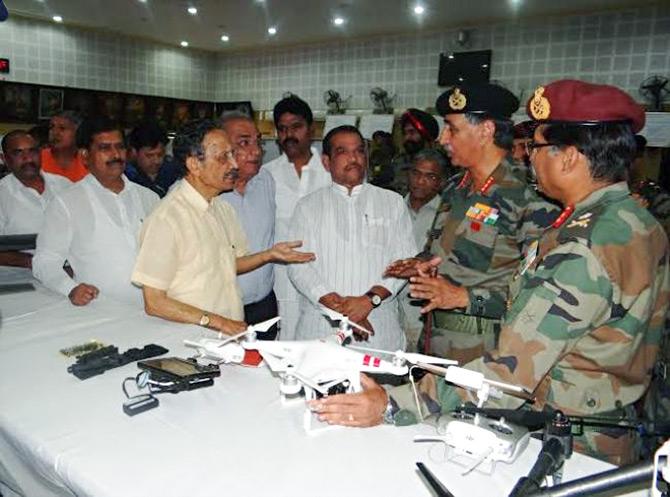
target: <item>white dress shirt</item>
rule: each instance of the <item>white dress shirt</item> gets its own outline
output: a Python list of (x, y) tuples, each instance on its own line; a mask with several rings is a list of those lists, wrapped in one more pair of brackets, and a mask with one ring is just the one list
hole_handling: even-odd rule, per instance
[(46, 207), (51, 199), (72, 184), (66, 177), (42, 172), (44, 180), (44, 191), (41, 195), (34, 189), (26, 186), (22, 183), (11, 173), (0, 180), (0, 235), (29, 234), (36, 234), (40, 230), (44, 217)]
[[(311, 147), (311, 160), (302, 169), (299, 177), (294, 166), (285, 154), (261, 166), (271, 173), (275, 181), (276, 191), (276, 208), (275, 241), (289, 241), (290, 237), (289, 232), (290, 223), (296, 205), (299, 200), (309, 194), (323, 187), (331, 184), (331, 177), (322, 164), (320, 155), (317, 148)], [(297, 293), (288, 276), (286, 265), (276, 264), (274, 273), (275, 279), (274, 289), (278, 301), (281, 319), (281, 339), (294, 339), (299, 311)]]
[[(275, 202), (275, 182), (271, 174), (263, 168), (245, 185), (244, 195), (235, 190), (223, 193), (218, 198), (225, 200), (234, 208), (240, 223), (246, 235), (250, 253), (257, 253), (271, 248), (274, 244), (276, 203)], [(237, 279), (243, 295), (243, 304), (247, 305), (260, 301), (269, 295), (273, 288), (274, 282), (274, 264), (266, 264), (252, 271), (238, 276)]]
[[(131, 284), (131, 275), (138, 249), (138, 236), (142, 222), (158, 203), (159, 197), (153, 192), (124, 178), (124, 188), (118, 195), (102, 186), (94, 176), (90, 174), (53, 199), (47, 207), (44, 224), (38, 235), (36, 252), (33, 261), (33, 274), (48, 288), (67, 296), (75, 286), (83, 282), (96, 286), (102, 295), (130, 303), (142, 304), (141, 289)], [(74, 272), (74, 279), (70, 278), (62, 269), (64, 261), (68, 260)]]
[(304, 250), (316, 253), (316, 260), (309, 263), (291, 265), (288, 270), (291, 280), (300, 293), (300, 313), (296, 339), (311, 339), (325, 336), (333, 332), (336, 326), (323, 316), (318, 308), (318, 300), (325, 294), (336, 292), (343, 296), (361, 296), (376, 284), (387, 288), (393, 295), (371, 312), (368, 318), (375, 332), (366, 345), (392, 351), (405, 348), (405, 338), (399, 323), (398, 304), (394, 297), (403, 285), (405, 280), (382, 277), (383, 271), (391, 261), (416, 255), (416, 250), (409, 213), (401, 196), (396, 193), (365, 183), (354, 188), (350, 195), (345, 187), (335, 184), (317, 191), (299, 202), (291, 222), (290, 237), (305, 240)]

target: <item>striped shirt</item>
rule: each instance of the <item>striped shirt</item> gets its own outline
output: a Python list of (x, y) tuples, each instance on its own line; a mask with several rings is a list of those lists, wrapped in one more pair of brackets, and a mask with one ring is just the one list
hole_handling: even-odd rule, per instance
[(336, 325), (323, 316), (318, 309), (318, 300), (325, 294), (336, 292), (343, 296), (359, 296), (365, 294), (372, 286), (381, 285), (394, 294), (370, 313), (369, 320), (375, 332), (366, 345), (392, 350), (404, 349), (405, 339), (399, 323), (397, 293), (403, 285), (403, 280), (381, 277), (385, 267), (393, 261), (415, 255), (417, 250), (413, 235), (412, 224), (406, 204), (399, 194), (368, 184), (357, 185), (350, 194), (344, 186), (333, 184), (309, 195), (299, 202), (292, 219), (290, 239), (303, 240), (303, 250), (316, 253), (316, 260), (306, 264), (289, 265), (289, 276), (300, 294), (300, 313), (296, 335), (296, 339), (314, 339), (330, 334)]

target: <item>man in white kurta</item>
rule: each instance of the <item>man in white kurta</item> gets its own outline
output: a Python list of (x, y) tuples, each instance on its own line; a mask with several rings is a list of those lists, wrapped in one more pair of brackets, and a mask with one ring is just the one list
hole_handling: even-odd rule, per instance
[(334, 184), (316, 191), (299, 202), (291, 222), (290, 236), (302, 239), (306, 249), (316, 254), (316, 261), (289, 268), (289, 276), (300, 294), (300, 314), (296, 335), (296, 339), (311, 339), (325, 336), (333, 332), (337, 326), (323, 315), (319, 307), (324, 305), (344, 314), (374, 332), (366, 345), (391, 351), (405, 348), (405, 338), (399, 322), (398, 303), (394, 298), (404, 282), (396, 279), (382, 277), (385, 268), (399, 254), (411, 255), (417, 252), (408, 211), (403, 199), (397, 193), (382, 189), (364, 182), (367, 160), (362, 137), (355, 127), (343, 126), (332, 130), (324, 140), (324, 164), (331, 174)]
[[(129, 181), (123, 174), (125, 163), (125, 147), (122, 133), (113, 123), (101, 118), (82, 124), (80, 128), (82, 153), (90, 174), (51, 201), (47, 208), (44, 224), (38, 235), (36, 252), (33, 261), (33, 273), (45, 286), (68, 297), (74, 305), (86, 305), (100, 294), (124, 302), (142, 305), (142, 291), (131, 283), (131, 275), (138, 249), (138, 237), (142, 222), (158, 203), (159, 197), (152, 191)], [(63, 271), (63, 264), (67, 260), (74, 274), (72, 278)]]
[[(66, 177), (41, 172), (39, 147), (33, 137), (23, 130), (15, 130), (4, 136), (2, 143), (2, 148), (10, 173), (0, 180), (0, 235), (36, 234), (41, 227), (46, 206), (53, 197), (72, 184)], [(0, 253), (0, 265), (14, 266), (28, 268), (32, 268), (32, 252), (6, 251)]]
[[(274, 120), (277, 131), (277, 137), (283, 153), (280, 157), (261, 166), (273, 175), (276, 188), (276, 198), (275, 240), (288, 240), (290, 221), (297, 203), (303, 197), (331, 183), (330, 175), (324, 168), (318, 151), (311, 145), (313, 116), (308, 104), (297, 97), (293, 96), (284, 99), (277, 103), (274, 109)], [(294, 339), (299, 312), (298, 303), (298, 294), (288, 276), (286, 265), (276, 264), (274, 290), (279, 304), (281, 333), (281, 339)]]

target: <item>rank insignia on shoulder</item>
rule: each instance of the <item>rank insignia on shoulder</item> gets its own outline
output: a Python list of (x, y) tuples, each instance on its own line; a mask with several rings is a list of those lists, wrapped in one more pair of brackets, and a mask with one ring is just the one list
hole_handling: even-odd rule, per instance
[(576, 227), (587, 228), (590, 222), (590, 219), (592, 215), (591, 211), (587, 213), (583, 214), (570, 222), (567, 226), (567, 228), (574, 228)]

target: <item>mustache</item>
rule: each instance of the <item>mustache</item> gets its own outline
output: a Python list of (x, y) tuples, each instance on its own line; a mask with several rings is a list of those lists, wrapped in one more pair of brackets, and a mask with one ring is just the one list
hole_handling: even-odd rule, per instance
[(114, 160), (107, 161), (106, 164), (107, 166), (118, 165), (124, 165), (124, 161), (123, 161), (119, 159), (112, 159)]
[(289, 144), (297, 145), (298, 144), (298, 140), (294, 138), (286, 138), (282, 143), (283, 146), (285, 146)]
[(34, 162), (27, 162), (19, 166), (22, 168), (20, 169), (30, 168), (34, 168), (36, 169), (40, 167)]
[(224, 177), (227, 178), (234, 180), (238, 179), (239, 173), (237, 170), (231, 170), (231, 171), (225, 174)]

